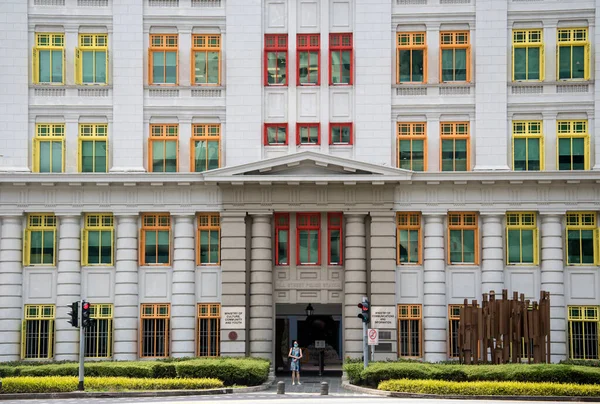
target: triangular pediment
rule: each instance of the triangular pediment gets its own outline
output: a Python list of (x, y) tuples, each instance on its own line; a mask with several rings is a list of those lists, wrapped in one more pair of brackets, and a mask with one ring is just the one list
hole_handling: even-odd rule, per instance
[(251, 178), (255, 179), (262, 177), (266, 182), (278, 178), (285, 180), (307, 181), (324, 179), (328, 180), (335, 179), (351, 181), (358, 178), (366, 180), (393, 180), (408, 181), (412, 175), (411, 171), (398, 169), (315, 152), (306, 151), (297, 153), (246, 164), (214, 170), (205, 173), (206, 180), (215, 180), (222, 181), (228, 179), (232, 181), (244, 181)]

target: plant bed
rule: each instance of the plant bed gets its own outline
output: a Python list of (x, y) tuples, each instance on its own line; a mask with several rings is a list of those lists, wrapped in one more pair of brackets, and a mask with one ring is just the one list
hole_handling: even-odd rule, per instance
[(565, 384), (553, 383), (495, 382), (486, 381), (468, 382), (456, 382), (436, 380), (418, 380), (402, 379), (381, 382), (378, 387), (379, 390), (403, 393), (420, 394), (428, 394), (450, 396), (521, 396), (540, 397), (544, 396), (565, 397), (600, 397), (600, 386), (594, 385)]
[[(99, 391), (106, 392), (125, 391), (170, 390), (194, 390), (215, 389), (224, 387), (223, 382), (214, 378), (188, 379), (160, 379), (138, 378), (116, 377), (85, 377), (85, 387), (86, 391)], [(0, 394), (21, 393), (64, 393), (77, 391), (78, 383), (78, 377), (64, 376), (36, 377), (27, 376), (25, 377), (7, 377), (2, 380), (2, 389), (0, 389)]]

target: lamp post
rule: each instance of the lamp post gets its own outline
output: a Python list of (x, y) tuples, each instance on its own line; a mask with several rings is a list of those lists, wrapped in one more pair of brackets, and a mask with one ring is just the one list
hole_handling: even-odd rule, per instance
[(310, 302), (305, 309), (305, 311), (308, 318), (314, 314), (314, 309)]

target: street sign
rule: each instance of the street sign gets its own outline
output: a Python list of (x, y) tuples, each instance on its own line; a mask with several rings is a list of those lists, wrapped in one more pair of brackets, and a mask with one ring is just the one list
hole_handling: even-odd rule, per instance
[(368, 338), (368, 345), (378, 345), (379, 343), (379, 334), (378, 329), (368, 329), (368, 334), (367, 332)]

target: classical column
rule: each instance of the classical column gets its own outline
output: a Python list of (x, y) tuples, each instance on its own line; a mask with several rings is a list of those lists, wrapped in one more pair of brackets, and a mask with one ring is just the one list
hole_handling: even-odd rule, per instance
[(21, 329), (21, 320), (23, 315), (22, 286), (23, 279), (22, 272), (22, 251), (23, 217), (19, 215), (5, 216), (1, 218), (0, 241), (0, 361), (16, 361), (20, 359)]
[(174, 221), (174, 242), (173, 265), (171, 325), (172, 344), (171, 348), (173, 357), (186, 357), (195, 356), (195, 325), (196, 311), (195, 280), (195, 248), (194, 215), (189, 213), (184, 215), (173, 215)]
[(487, 293), (494, 289), (496, 294), (500, 294), (504, 287), (504, 259), (503, 230), (502, 221), (505, 214), (497, 213), (490, 214), (482, 213), (482, 246), (481, 275), (482, 293)]
[(252, 216), (252, 226), (250, 276), (250, 320), (249, 329), (250, 351), (251, 356), (262, 357), (273, 361), (273, 319), (274, 315), (273, 292), (273, 275), (271, 214), (257, 214)]
[(566, 305), (564, 293), (564, 264), (562, 222), (564, 215), (564, 213), (540, 213), (541, 221), (541, 260), (540, 264), (541, 274), (541, 290), (550, 292), (550, 318), (551, 362), (557, 362), (567, 358), (567, 342)]
[(81, 221), (79, 215), (66, 215), (58, 217), (58, 249), (57, 254), (58, 258), (57, 273), (57, 290), (55, 332), (55, 357), (56, 361), (67, 360), (77, 360), (79, 351), (79, 330), (71, 326), (68, 322), (68, 314), (71, 303), (81, 299), (81, 274), (80, 247)]
[[(222, 282), (222, 309), (233, 308), (245, 311), (246, 303), (246, 233), (245, 212), (223, 212), (221, 216), (221, 260)], [(244, 356), (246, 352), (246, 327), (221, 330), (221, 356)], [(235, 338), (229, 337), (235, 333)]]
[(423, 213), (424, 226), (423, 269), (424, 288), (423, 307), (424, 360), (428, 362), (435, 362), (447, 360), (447, 350), (446, 346), (447, 336), (446, 276), (445, 269), (444, 227), (443, 222), (445, 214), (431, 214)]
[(357, 305), (367, 293), (366, 237), (365, 214), (345, 214), (346, 221), (345, 238), (345, 249), (344, 253), (345, 259), (344, 286), (345, 299), (344, 312), (344, 356), (352, 358), (360, 358), (363, 354), (363, 347), (362, 324), (361, 320), (357, 317), (358, 311)]
[(115, 302), (114, 319), (114, 360), (136, 360), (138, 356), (138, 324), (139, 318), (138, 295), (138, 215), (114, 215), (117, 222), (116, 241)]

